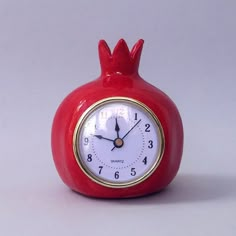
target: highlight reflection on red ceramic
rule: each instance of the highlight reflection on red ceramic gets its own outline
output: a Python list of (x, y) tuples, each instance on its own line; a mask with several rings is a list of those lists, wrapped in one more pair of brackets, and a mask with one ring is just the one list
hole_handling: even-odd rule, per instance
[[(144, 41), (139, 39), (130, 52), (125, 41), (122, 38), (117, 44), (112, 53), (104, 40), (99, 41), (99, 53), (101, 68), (101, 74), (97, 79), (82, 86), (73, 91), (66, 97), (57, 110), (53, 123), (52, 129), (51, 142), (53, 156), (56, 167), (59, 174), (64, 183), (74, 190), (82, 194), (93, 197), (108, 198), (124, 198), (142, 196), (159, 191), (168, 185), (176, 175), (180, 165), (183, 147), (183, 128), (181, 118), (175, 105), (168, 96), (158, 89), (141, 78), (138, 72), (139, 62)], [(114, 188), (103, 186), (88, 178), (80, 168), (76, 161), (73, 150), (73, 134), (77, 123), (80, 118), (87, 109), (96, 102), (109, 97), (125, 97), (137, 100), (149, 107), (155, 114), (158, 118), (162, 126), (164, 132), (165, 146), (164, 153), (161, 162), (158, 167), (152, 174), (152, 175), (142, 182), (134, 186), (123, 188)]]

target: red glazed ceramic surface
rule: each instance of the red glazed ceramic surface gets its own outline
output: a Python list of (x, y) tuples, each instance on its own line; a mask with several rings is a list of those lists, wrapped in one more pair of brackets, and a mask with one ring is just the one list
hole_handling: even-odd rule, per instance
[[(101, 74), (99, 78), (80, 87), (75, 90), (66, 97), (57, 110), (53, 123), (51, 141), (53, 157), (58, 173), (65, 184), (75, 191), (88, 196), (104, 198), (124, 198), (141, 196), (153, 193), (161, 190), (169, 184), (176, 175), (180, 165), (183, 147), (183, 128), (181, 118), (175, 105), (168, 96), (158, 89), (141, 78), (138, 73), (139, 62), (143, 45), (143, 40), (139, 40), (130, 52), (125, 42), (122, 38), (117, 44), (112, 54), (105, 41), (100, 41), (99, 46), (99, 52), (101, 67)], [(103, 99), (113, 98), (114, 97), (124, 97), (136, 100), (146, 105), (156, 116), (160, 122), (163, 130), (165, 145), (161, 161), (153, 173), (143, 181), (137, 184), (123, 188), (115, 188), (99, 184), (88, 177), (77, 163), (73, 148), (73, 137), (78, 121), (87, 109), (95, 103)]]

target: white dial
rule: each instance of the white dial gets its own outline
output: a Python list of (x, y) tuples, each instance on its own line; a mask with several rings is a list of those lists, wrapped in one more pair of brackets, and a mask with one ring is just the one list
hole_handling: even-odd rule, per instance
[(163, 132), (159, 121), (149, 108), (137, 101), (126, 98), (112, 98), (98, 102), (92, 106), (78, 122), (74, 135), (74, 149), (77, 161), (87, 175), (95, 181), (103, 185), (114, 187), (124, 187), (136, 184), (148, 177), (153, 172), (160, 162), (162, 156), (164, 144)]

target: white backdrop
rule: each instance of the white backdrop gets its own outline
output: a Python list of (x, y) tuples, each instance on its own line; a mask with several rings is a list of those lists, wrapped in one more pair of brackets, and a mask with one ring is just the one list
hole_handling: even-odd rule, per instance
[[(0, 235), (104, 235), (196, 235), (236, 235), (236, 154), (235, 150), (236, 92), (236, 2), (232, 0), (148, 0), (144, 1), (124, 0), (117, 1), (45, 0), (0, 0), (0, 182)], [(70, 91), (83, 84), (98, 77), (100, 71), (97, 50), (98, 40), (104, 38), (112, 49), (120, 38), (124, 38), (130, 47), (141, 37), (145, 42), (140, 67), (140, 72), (144, 79), (166, 92), (175, 102), (182, 116), (185, 132), (185, 144), (182, 164), (178, 175), (171, 185), (163, 192), (149, 197), (129, 200), (98, 200), (86, 198), (69, 190), (61, 181), (53, 164), (50, 146), (50, 131), (53, 117), (57, 107), (61, 101)]]

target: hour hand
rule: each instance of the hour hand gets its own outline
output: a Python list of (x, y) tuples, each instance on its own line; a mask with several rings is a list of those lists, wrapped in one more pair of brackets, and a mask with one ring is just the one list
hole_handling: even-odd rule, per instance
[(101, 135), (92, 135), (98, 138), (99, 139), (104, 139), (110, 141), (112, 141), (113, 143), (114, 140), (107, 138), (106, 138)]
[(120, 129), (117, 121), (117, 118), (115, 118), (116, 123), (115, 126), (115, 130), (117, 134), (117, 138), (119, 138), (119, 133)]

